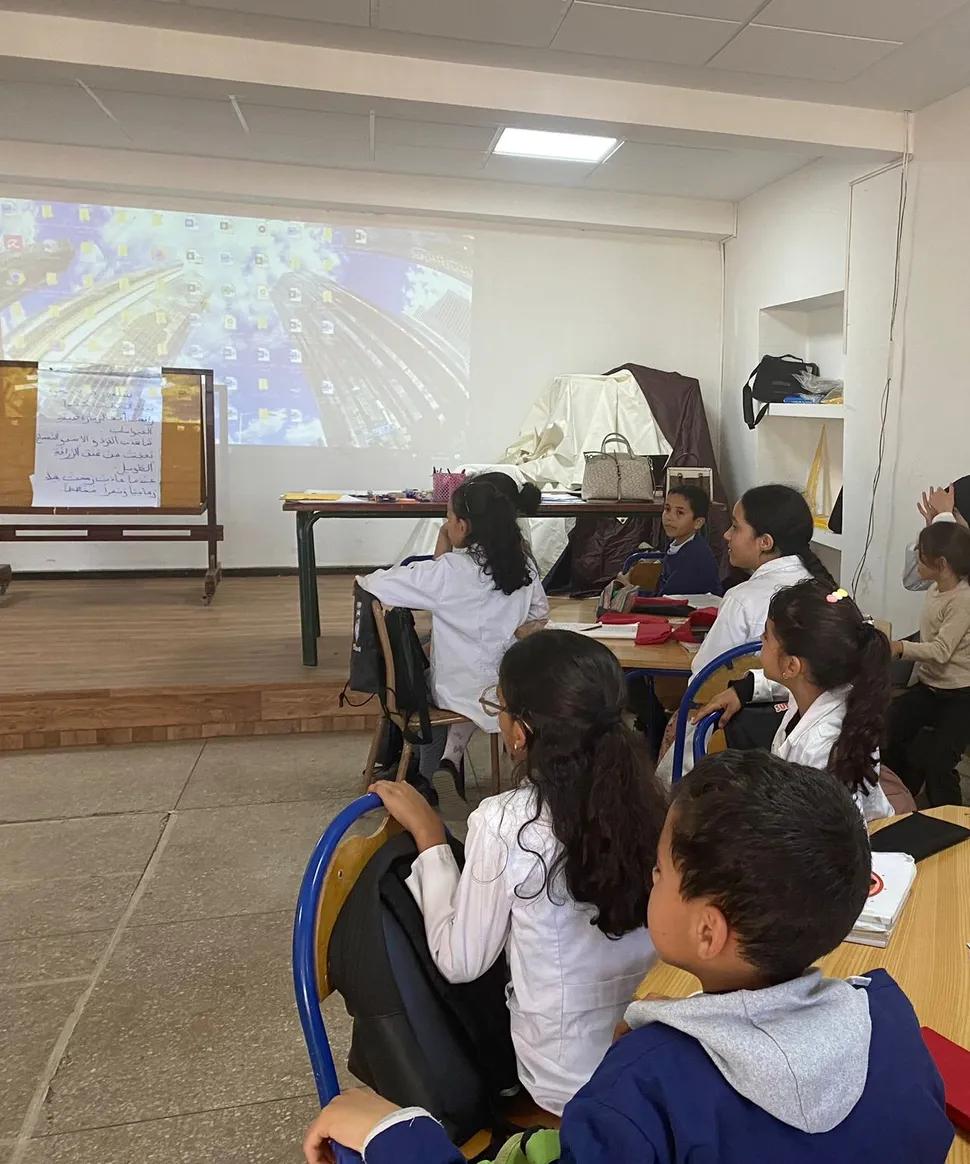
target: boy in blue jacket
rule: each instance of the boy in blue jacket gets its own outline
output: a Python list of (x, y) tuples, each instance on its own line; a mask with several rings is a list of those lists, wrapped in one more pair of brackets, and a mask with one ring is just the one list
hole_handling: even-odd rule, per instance
[(662, 519), (662, 524), (669, 541), (656, 591), (657, 595), (723, 594), (722, 585), (716, 561), (708, 539), (703, 532), (709, 513), (710, 501), (706, 493), (697, 486), (681, 485), (670, 489), (666, 495)]
[[(617, 1040), (589, 1082), (565, 1108), (560, 1132), (561, 1164), (836, 1164), (868, 1159), (884, 1164), (944, 1164), (954, 1133), (945, 1113), (943, 1085), (922, 1040), (913, 1008), (883, 969), (850, 981), (826, 979), (811, 964), (842, 941), (861, 912), (871, 884), (871, 856), (865, 827), (848, 791), (829, 775), (756, 751), (729, 751), (706, 758), (679, 784), (661, 837), (649, 906), (650, 934), (662, 959), (697, 976), (704, 992), (679, 1000), (652, 997), (629, 1006), (626, 1033)], [(433, 1118), (419, 1109), (399, 1110), (370, 1092), (351, 1092), (330, 1104), (310, 1128), (304, 1147), (309, 1164), (329, 1160), (328, 1137), (364, 1152), (366, 1164), (461, 1164), (462, 1157)]]

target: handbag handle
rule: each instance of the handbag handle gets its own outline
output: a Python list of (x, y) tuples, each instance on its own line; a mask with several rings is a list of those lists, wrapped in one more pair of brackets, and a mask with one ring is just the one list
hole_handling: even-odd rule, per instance
[(634, 455), (629, 441), (624, 435), (618, 432), (613, 432), (606, 435), (602, 440), (600, 452), (605, 454), (607, 445), (613, 443), (625, 446), (627, 452), (630, 456)]

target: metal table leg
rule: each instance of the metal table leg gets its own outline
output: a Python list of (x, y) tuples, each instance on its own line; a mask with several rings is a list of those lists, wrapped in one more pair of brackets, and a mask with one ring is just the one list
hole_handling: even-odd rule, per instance
[(302, 643), (302, 661), (305, 666), (318, 666), (317, 641), (313, 620), (313, 598), (310, 587), (315, 588), (316, 579), (310, 575), (311, 565), (310, 552), (308, 548), (308, 537), (312, 539), (312, 524), (307, 520), (311, 516), (308, 512), (296, 511), (296, 528), (301, 629)]
[(315, 546), (315, 532), (314, 528), (317, 518), (316, 514), (311, 513), (307, 515), (306, 548), (308, 563), (308, 595), (310, 599), (310, 604), (313, 630), (315, 639), (320, 637), (320, 619), (318, 583)]

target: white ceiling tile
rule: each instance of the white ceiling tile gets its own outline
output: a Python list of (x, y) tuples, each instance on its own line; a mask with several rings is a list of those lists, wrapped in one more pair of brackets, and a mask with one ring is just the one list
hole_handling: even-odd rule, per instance
[(182, 126), (206, 129), (215, 133), (233, 131), (239, 127), (228, 98), (223, 101), (165, 96), (155, 94), (118, 91), (97, 91), (99, 97), (132, 135), (151, 127), (174, 128)]
[(742, 22), (751, 18), (758, 10), (761, 0), (585, 0), (589, 3), (610, 7), (638, 9), (657, 12), (688, 15)]
[(372, 168), (394, 172), (449, 177), (481, 178), (485, 154), (470, 151), (426, 148), (415, 148), (404, 146), (378, 144)]
[(379, 27), (384, 30), (510, 45), (544, 47), (549, 44), (568, 5), (568, 0), (379, 0)]
[(351, 114), (259, 105), (242, 99), (239, 105), (252, 134), (276, 134), (308, 141), (341, 141), (369, 143), (369, 118), (365, 113)]
[(240, 13), (253, 14), (353, 25), (364, 27), (369, 25), (370, 0), (185, 0), (189, 7), (228, 10)]
[(758, 15), (756, 24), (894, 41), (906, 41), (963, 6), (967, 0), (847, 0), (772, 0)]
[(592, 171), (593, 167), (583, 164), (533, 159), (516, 158), (490, 155), (482, 175), (487, 179), (492, 179), (542, 185), (580, 186)]
[(844, 82), (856, 76), (877, 61), (893, 52), (899, 46), (893, 42), (846, 37), (750, 25), (746, 28), (710, 62), (712, 68), (831, 82)]
[(495, 127), (458, 124), (438, 121), (421, 121), (379, 116), (376, 123), (376, 139), (381, 144), (452, 150), (473, 151), (484, 155), (495, 135)]
[(738, 200), (804, 165), (807, 159), (803, 155), (771, 151), (731, 149), (699, 149), (627, 142), (588, 178), (586, 185), (599, 189), (650, 194)]
[(703, 65), (739, 29), (737, 23), (655, 13), (633, 9), (609, 7), (577, 0), (567, 15), (553, 44), (553, 49), (684, 65)]

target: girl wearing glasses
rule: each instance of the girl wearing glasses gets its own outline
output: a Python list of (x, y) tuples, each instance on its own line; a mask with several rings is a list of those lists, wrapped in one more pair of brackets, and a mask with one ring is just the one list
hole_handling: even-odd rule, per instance
[(498, 686), (482, 695), (482, 711), (496, 716), (507, 748), (517, 766), (518, 788), (483, 801), (469, 818), (464, 871), (460, 872), (445, 838), (445, 825), (416, 790), (405, 783), (379, 782), (373, 788), (389, 811), (414, 838), (419, 852), (407, 884), (423, 912), (429, 947), (439, 971), (452, 983), (475, 981), (506, 951), (511, 977), (508, 1001), (520, 1080), (536, 1102), (555, 1115), (587, 1081), (610, 1045), (614, 1028), (655, 955), (645, 925), (650, 878), (665, 812), (665, 798), (638, 739), (622, 722), (626, 683), (616, 659), (603, 644), (568, 631), (543, 631), (514, 644), (502, 659)]
[(430, 687), (436, 706), (467, 716), (471, 723), (450, 728), (442, 758), (442, 741), (422, 749), (422, 774), (429, 780), (437, 767), (452, 777), (460, 793), (459, 766), (468, 741), (476, 726), (489, 734), (498, 732), (497, 720), (478, 702), (484, 684), (495, 682), (501, 657), (521, 627), (548, 619), (548, 601), (518, 525), (518, 510), (506, 489), (487, 479), (473, 478), (457, 488), (449, 503), (447, 519), (439, 532), (435, 558), (372, 573), (356, 581), (384, 604), (432, 613)]

